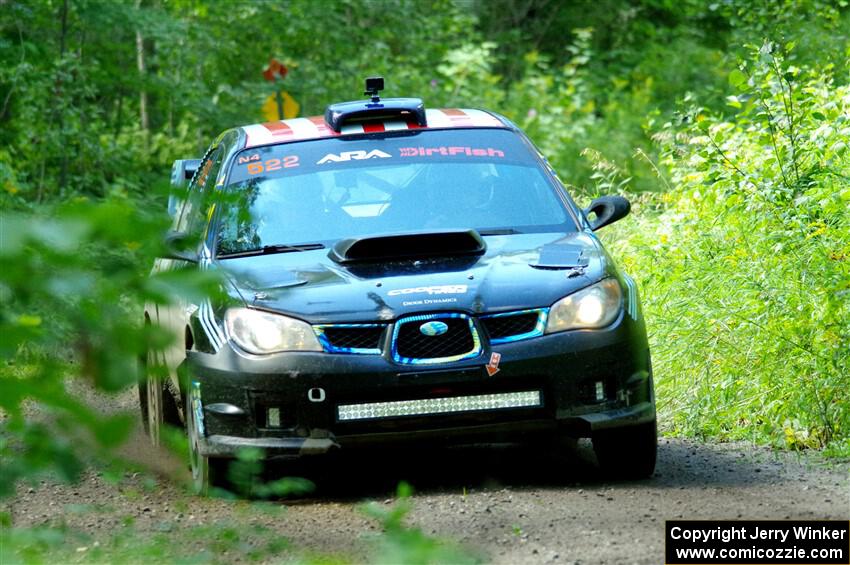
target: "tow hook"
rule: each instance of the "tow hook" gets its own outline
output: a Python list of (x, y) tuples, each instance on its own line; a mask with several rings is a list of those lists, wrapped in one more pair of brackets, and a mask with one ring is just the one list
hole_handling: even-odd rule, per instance
[(311, 402), (318, 403), (325, 401), (326, 395), (324, 388), (310, 388), (307, 393), (308, 398)]

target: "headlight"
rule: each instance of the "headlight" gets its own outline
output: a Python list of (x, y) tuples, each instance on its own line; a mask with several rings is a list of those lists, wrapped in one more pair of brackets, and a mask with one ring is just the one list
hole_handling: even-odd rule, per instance
[(266, 354), (285, 351), (324, 351), (321, 346), (311, 326), (305, 322), (284, 316), (247, 308), (230, 308), (225, 315), (225, 321), (229, 335), (241, 348), (250, 353), (257, 354)]
[(615, 320), (621, 309), (622, 299), (622, 292), (619, 284), (614, 278), (608, 278), (562, 299), (555, 303), (550, 309), (547, 322), (546, 333), (585, 328), (601, 328), (610, 324)]

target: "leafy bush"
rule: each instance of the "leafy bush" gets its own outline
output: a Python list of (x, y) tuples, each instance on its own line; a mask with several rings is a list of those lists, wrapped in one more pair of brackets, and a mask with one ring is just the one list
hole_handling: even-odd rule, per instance
[(768, 42), (753, 51), (753, 57), (728, 77), (736, 91), (727, 101), (737, 112), (730, 120), (694, 107), (685, 110), (678, 123), (669, 123), (655, 136), (675, 187), (668, 193), (640, 198), (636, 218), (620, 227), (613, 242), (643, 289), (653, 348), (660, 410), (669, 432), (724, 439), (755, 439), (793, 448), (830, 446), (831, 450), (850, 454), (850, 407), (846, 392), (850, 386), (850, 198), (850, 87), (835, 85), (827, 69), (800, 68), (784, 62), (789, 49)]
[(371, 559), (372, 563), (392, 565), (402, 563), (436, 563), (469, 564), (480, 563), (482, 559), (464, 548), (454, 543), (427, 535), (418, 528), (407, 526), (404, 522), (412, 508), (410, 500), (413, 490), (407, 483), (401, 482), (397, 489), (397, 502), (387, 509), (374, 502), (363, 506), (362, 510), (368, 516), (380, 522), (383, 529), (382, 533), (374, 539), (374, 554)]
[(112, 461), (114, 448), (124, 441), (136, 418), (135, 414), (104, 415), (67, 390), (66, 381), (86, 378), (102, 391), (117, 393), (139, 380), (137, 361), (146, 351), (163, 349), (173, 337), (141, 323), (141, 303), (165, 304), (176, 291), (198, 295), (210, 293), (216, 288), (208, 275), (180, 272), (147, 277), (151, 257), (161, 254), (161, 237), (167, 217), (157, 205), (139, 206), (139, 201), (118, 197), (97, 203), (81, 198), (34, 214), (0, 214), (0, 295), (4, 307), (0, 311), (0, 475), (0, 497), (11, 494), (18, 479), (33, 479), (46, 471), (57, 471), (64, 480), (75, 480), (85, 460)]

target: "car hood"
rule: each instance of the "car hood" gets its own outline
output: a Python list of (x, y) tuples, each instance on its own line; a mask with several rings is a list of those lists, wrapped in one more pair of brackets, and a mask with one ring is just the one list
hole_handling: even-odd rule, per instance
[(549, 306), (560, 298), (597, 281), (612, 272), (613, 266), (594, 235), (582, 232), (486, 236), (486, 253), (473, 257), (456, 257), (346, 265), (339, 264), (328, 258), (328, 249), (217, 260), (216, 266), (224, 270), (233, 287), (234, 293), (249, 306), (288, 314), (313, 323), (367, 322), (396, 319), (400, 316), (425, 311), (459, 311), (478, 314)]

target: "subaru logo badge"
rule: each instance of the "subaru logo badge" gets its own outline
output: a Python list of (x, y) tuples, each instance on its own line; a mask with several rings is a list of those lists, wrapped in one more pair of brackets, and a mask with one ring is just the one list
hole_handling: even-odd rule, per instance
[(419, 328), (420, 333), (426, 336), (437, 336), (445, 334), (448, 330), (448, 325), (442, 322), (438, 321), (432, 321), (422, 324)]

